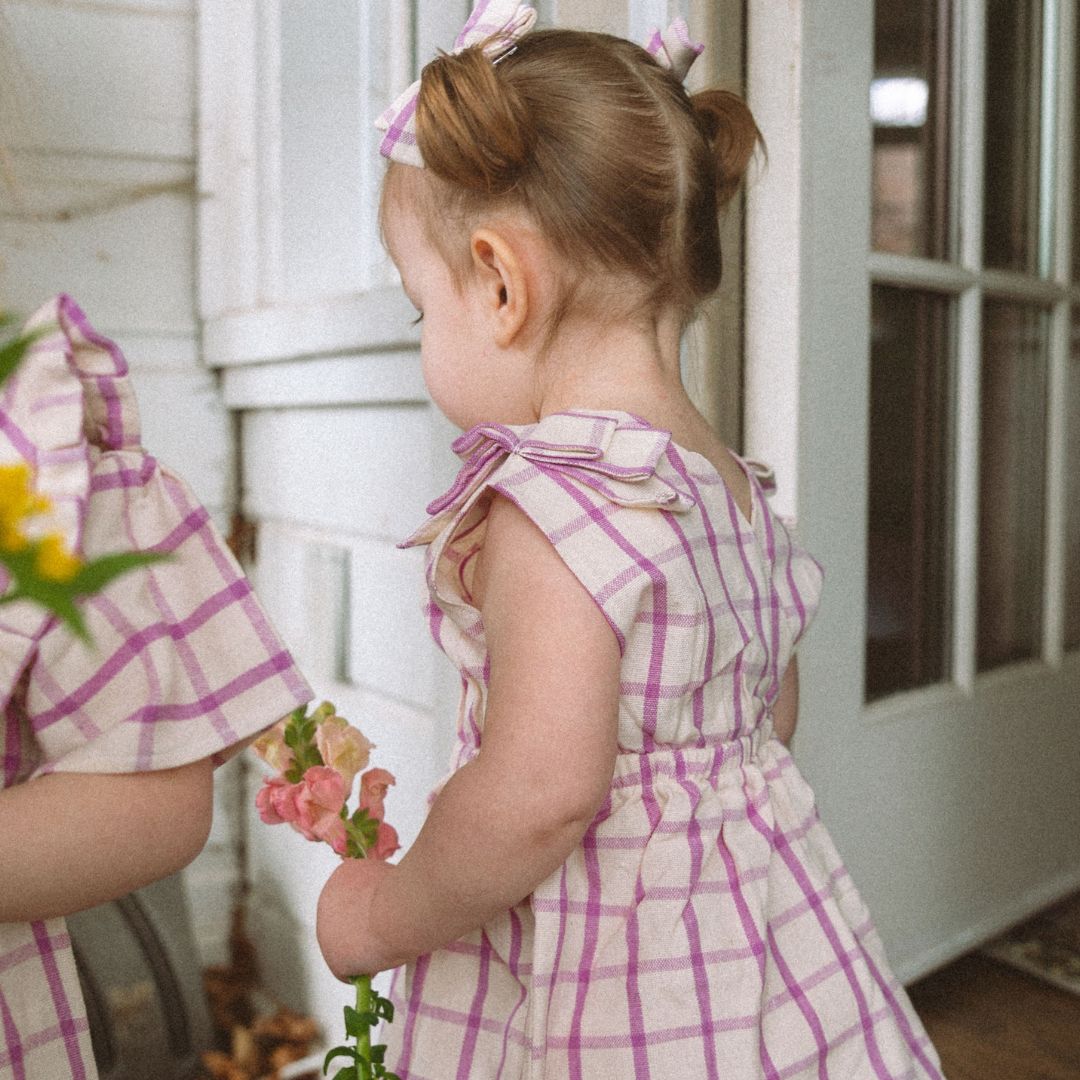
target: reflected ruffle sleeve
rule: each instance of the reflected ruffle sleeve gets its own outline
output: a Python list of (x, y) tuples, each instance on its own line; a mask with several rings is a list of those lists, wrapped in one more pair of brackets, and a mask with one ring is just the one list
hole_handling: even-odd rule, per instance
[(9, 752), (16, 719), (23, 750), (16, 775), (5, 774), (5, 785), (48, 771), (123, 772), (175, 767), (211, 755), (221, 761), (224, 751), (260, 731), (313, 696), (256, 599), (250, 585), (211, 519), (182, 479), (141, 448), (137, 408), (126, 362), (117, 346), (94, 331), (77, 305), (62, 295), (40, 309), (29, 325), (52, 326), (0, 391), (0, 463), (29, 462), (38, 488), (54, 505), (43, 529), (62, 532), (70, 547), (89, 559), (120, 551), (167, 551), (169, 560), (131, 571), (81, 603), (92, 643), (82, 643), (60, 623), (24, 601), (0, 607), (0, 703), (4, 704)]

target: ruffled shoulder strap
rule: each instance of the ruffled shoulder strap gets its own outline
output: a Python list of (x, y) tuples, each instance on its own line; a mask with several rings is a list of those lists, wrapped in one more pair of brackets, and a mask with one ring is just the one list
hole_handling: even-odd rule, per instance
[(481, 425), (471, 429), (454, 441), (452, 449), (465, 461), (452, 486), (428, 506), (429, 520), (398, 546), (409, 547), (431, 543), (489, 487), (516, 489), (541, 476), (560, 484), (580, 484), (616, 505), (683, 512), (696, 503), (692, 495), (656, 472), (671, 440), (670, 435), (622, 413), (574, 411), (548, 415), (537, 424), (525, 426)]
[(695, 498), (681, 486), (680, 476), (665, 464), (671, 436), (625, 413), (574, 411), (549, 415), (534, 425), (515, 427), (492, 424), (470, 429), (453, 447), (466, 460), (452, 487), (429, 506), (430, 519), (400, 546), (428, 544), (427, 581), (433, 603), (465, 626), (474, 618), (467, 569), (482, 546), (488, 498), (493, 491), (513, 501), (548, 538), (564, 562), (600, 606), (622, 645), (627, 624), (636, 612), (636, 590), (613, 588), (612, 583), (624, 578), (640, 552), (650, 550), (658, 540), (649, 533), (655, 529), (667, 539), (668, 530), (659, 524), (662, 515), (640, 511), (684, 512), (695, 506)]
[[(26, 331), (40, 334), (17, 371), (0, 388), (0, 464), (28, 464), (34, 472), (35, 488), (47, 496), (52, 508), (35, 522), (42, 531), (62, 534), (69, 550), (81, 550), (86, 506), (90, 495), (91, 447), (114, 448), (138, 444), (139, 430), (134, 394), (127, 379), (127, 364), (118, 348), (91, 328), (79, 306), (63, 294), (44, 304), (26, 323)], [(4, 662), (0, 663), (0, 701), (5, 700), (23, 663), (15, 661), (16, 652), (25, 657), (52, 617), (29, 603), (15, 603), (0, 610), (0, 637), (7, 639)], [(7, 586), (6, 574), (0, 569), (0, 590)]]

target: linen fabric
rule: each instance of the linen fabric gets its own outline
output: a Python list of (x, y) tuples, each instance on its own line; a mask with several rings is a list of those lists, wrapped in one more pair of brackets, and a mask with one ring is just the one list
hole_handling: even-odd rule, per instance
[[(222, 761), (227, 751), (313, 697), (253, 595), (251, 587), (210, 518), (183, 481), (140, 447), (137, 409), (125, 359), (115, 344), (95, 332), (72, 299), (59, 296), (40, 310), (29, 325), (53, 327), (0, 390), (0, 464), (30, 463), (38, 489), (55, 507), (44, 528), (63, 533), (69, 546), (89, 559), (117, 551), (152, 550), (170, 553), (169, 560), (127, 573), (81, 604), (93, 644), (85, 645), (52, 617), (23, 601), (0, 607), (0, 745), (4, 789), (52, 772), (121, 773), (176, 767), (209, 756)], [(96, 1077), (86, 1018), (65, 921), (59, 918), (25, 924), (0, 923), (0, 1080), (52, 1080)]]
[(433, 516), (406, 544), (426, 544), (431, 634), (462, 673), (463, 691), (453, 765), (459, 768), (481, 747), (487, 688), (487, 654), (481, 613), (471, 604), (470, 583), (492, 496), (508, 497), (540, 528), (607, 617), (622, 655), (617, 758), (610, 793), (576, 851), (529, 898), (482, 929), (396, 972), (391, 993), (399, 1015), (384, 1031), (388, 1064), (405, 1080), (691, 1078), (940, 1079), (937, 1057), (890, 968), (866, 910), (817, 814), (812, 793), (785, 747), (772, 734), (771, 714), (785, 669), (818, 604), (822, 571), (769, 506), (756, 470), (743, 461), (753, 492), (753, 516), (746, 520), (713, 464), (627, 413), (572, 411), (524, 427), (482, 426), (454, 443), (466, 462), (453, 488), (429, 508)]
[[(469, 17), (455, 40), (451, 54), (459, 53), (467, 48), (482, 45), (486, 56), (495, 63), (515, 47), (514, 43), (532, 28), (538, 18), (536, 10), (516, 0), (477, 0)], [(417, 78), (376, 118), (375, 127), (384, 133), (379, 146), (380, 154), (388, 159), (421, 168), (425, 165), (417, 143), (416, 116), (420, 84)]]

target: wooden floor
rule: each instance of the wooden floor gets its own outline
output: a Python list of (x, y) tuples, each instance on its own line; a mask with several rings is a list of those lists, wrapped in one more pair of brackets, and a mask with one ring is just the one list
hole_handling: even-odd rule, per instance
[(947, 1080), (1080, 1080), (1080, 998), (988, 957), (973, 952), (907, 988), (913, 1002), (939, 1052)]

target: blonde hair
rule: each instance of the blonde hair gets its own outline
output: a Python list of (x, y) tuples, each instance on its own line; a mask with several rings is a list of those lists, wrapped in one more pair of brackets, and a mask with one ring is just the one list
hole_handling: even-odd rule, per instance
[(720, 285), (719, 214), (734, 194), (762, 137), (747, 107), (737, 95), (720, 89), (689, 95), (680, 81), (640, 47), (623, 39), (599, 33), (554, 29), (528, 34), (495, 65), (476, 47), (437, 57), (422, 72), (416, 116), (418, 145), (426, 165), (424, 183), (433, 187), (425, 214), (427, 229), (453, 270), (462, 274), (469, 258), (460, 227), (491, 211), (523, 210), (570, 268), (567, 296), (595, 268), (639, 280), (653, 304), (674, 303), (686, 317)]

